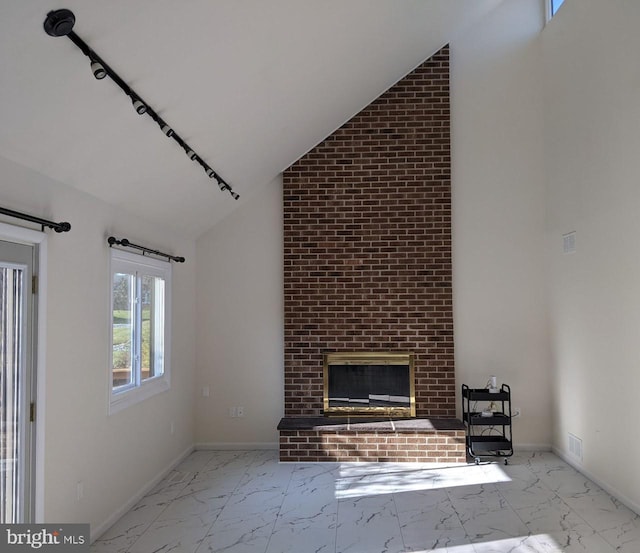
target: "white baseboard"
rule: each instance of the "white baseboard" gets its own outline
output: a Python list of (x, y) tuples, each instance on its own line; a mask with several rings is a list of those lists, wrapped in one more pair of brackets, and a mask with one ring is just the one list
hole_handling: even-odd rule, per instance
[(91, 544), (102, 535), (150, 491), (174, 468), (194, 451), (194, 446), (189, 446), (172, 461), (156, 476), (131, 497), (125, 504), (118, 509), (102, 523), (96, 527), (91, 529)]
[(587, 470), (564, 451), (554, 446), (553, 445), (552, 451), (564, 461), (603, 489), (609, 494), (636, 513), (640, 514), (640, 504), (630, 499), (618, 490), (600, 479)]
[(195, 450), (278, 450), (278, 443), (274, 442), (207, 442), (205, 443), (195, 443)]

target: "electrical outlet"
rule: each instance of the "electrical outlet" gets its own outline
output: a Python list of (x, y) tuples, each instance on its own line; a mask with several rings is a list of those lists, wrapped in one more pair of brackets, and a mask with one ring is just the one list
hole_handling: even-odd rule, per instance
[(202, 396), (205, 397), (209, 397), (210, 395), (210, 387), (207, 385), (202, 387)]
[(82, 500), (84, 496), (83, 487), (83, 481), (78, 481), (76, 487), (76, 493), (77, 501), (81, 501)]
[(175, 425), (174, 421), (171, 421), (170, 424), (170, 433), (172, 436), (175, 432)]
[(236, 409), (237, 417), (244, 417), (244, 407), (240, 406), (239, 405)]
[(229, 407), (228, 411), (228, 415), (230, 418), (234, 418), (238, 416), (237, 413), (237, 408), (235, 407)]
[(512, 418), (516, 418), (521, 416), (521, 408), (519, 407), (514, 407), (512, 413)]

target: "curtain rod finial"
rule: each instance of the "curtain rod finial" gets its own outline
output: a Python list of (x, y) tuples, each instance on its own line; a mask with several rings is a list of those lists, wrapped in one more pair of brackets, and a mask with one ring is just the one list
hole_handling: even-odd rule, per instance
[(70, 223), (66, 222), (61, 222), (56, 226), (55, 231), (58, 233), (66, 232), (70, 231), (71, 227)]

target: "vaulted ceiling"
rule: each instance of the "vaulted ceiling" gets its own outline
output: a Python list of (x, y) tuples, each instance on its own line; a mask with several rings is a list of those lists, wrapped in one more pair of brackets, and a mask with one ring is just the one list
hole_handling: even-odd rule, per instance
[[(425, 59), (464, 30), (502, 0), (128, 0), (8, 1), (0, 2), (0, 122), (0, 155), (156, 223), (166, 224), (187, 237), (200, 235)], [(76, 16), (74, 31), (159, 113), (242, 196), (238, 202), (222, 192), (174, 142), (164, 136), (149, 117), (137, 115), (121, 90), (111, 80), (94, 80), (87, 59), (66, 37), (52, 38), (43, 31), (43, 22), (50, 9), (70, 8)]]

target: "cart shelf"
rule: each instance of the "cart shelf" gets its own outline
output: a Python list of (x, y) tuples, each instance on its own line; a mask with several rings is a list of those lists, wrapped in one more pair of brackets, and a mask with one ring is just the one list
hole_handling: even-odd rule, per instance
[(509, 401), (510, 393), (502, 389), (497, 392), (491, 392), (487, 389), (473, 389), (463, 386), (463, 396), (473, 401)]
[(491, 416), (485, 416), (478, 412), (472, 412), (470, 413), (464, 413), (463, 418), (464, 422), (469, 422), (474, 425), (491, 426), (505, 426), (511, 424), (511, 417), (503, 413), (495, 413)]

